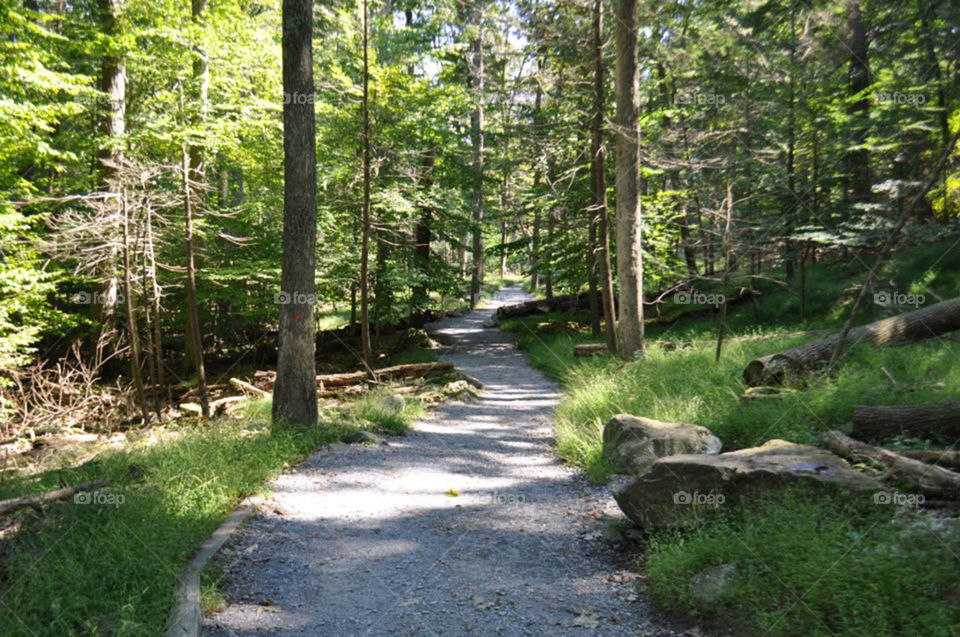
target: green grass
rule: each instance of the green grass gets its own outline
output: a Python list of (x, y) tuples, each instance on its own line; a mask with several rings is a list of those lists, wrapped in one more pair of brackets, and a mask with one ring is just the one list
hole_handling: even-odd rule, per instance
[[(1, 547), (0, 598), (5, 606), (0, 614), (0, 635), (161, 635), (172, 601), (172, 592), (179, 571), (192, 554), (242, 498), (260, 490), (264, 481), (299, 462), (308, 453), (360, 427), (401, 434), (422, 409), (417, 401), (408, 401), (401, 411), (382, 405), (386, 389), (365, 396), (342, 410), (324, 412), (318, 427), (302, 430), (269, 428), (270, 402), (250, 403), (242, 420), (222, 420), (186, 427), (152, 446), (141, 440), (128, 449), (100, 456), (78, 468), (6, 480), (0, 494), (4, 498), (57, 488), (60, 478), (71, 484), (94, 479), (113, 479), (113, 486), (99, 490), (115, 504), (75, 504), (72, 499), (51, 505), (41, 516), (26, 511), (18, 514), (24, 527)], [(204, 604), (215, 604), (216, 591), (205, 586)]]
[[(960, 622), (956, 554), (960, 546), (956, 535), (950, 547), (941, 530), (923, 521), (912, 522), (894, 512), (897, 507), (876, 505), (868, 494), (854, 500), (795, 487), (762, 497), (682, 534), (665, 534), (652, 539), (644, 562), (651, 592), (659, 603), (676, 612), (736, 627), (737, 634), (796, 635), (953, 635)], [(736, 564), (735, 577), (719, 598), (707, 601), (692, 598), (689, 583), (693, 575), (722, 564)]]
[[(647, 325), (648, 360), (624, 362), (610, 356), (574, 359), (574, 344), (601, 341), (590, 335), (587, 315), (564, 313), (506, 321), (503, 327), (518, 334), (518, 344), (527, 351), (532, 364), (559, 380), (564, 390), (556, 412), (557, 453), (601, 483), (614, 471), (602, 458), (602, 428), (613, 414), (624, 413), (706, 426), (722, 439), (725, 451), (755, 446), (774, 438), (817, 445), (821, 431), (846, 425), (856, 404), (910, 404), (945, 401), (960, 394), (960, 345), (946, 338), (897, 348), (853, 347), (845, 353), (834, 379), (813, 373), (803, 383), (776, 397), (743, 400), (742, 370), (751, 359), (815, 339), (809, 331), (838, 328), (849, 313), (857, 286), (863, 279), (864, 266), (853, 259), (808, 267), (806, 321), (800, 321), (798, 292), (778, 282), (756, 282), (763, 293), (757, 309), (749, 302), (731, 306), (720, 364), (715, 363), (716, 320), (667, 301), (661, 312), (671, 322)], [(644, 556), (651, 592), (665, 607), (736, 634), (803, 635), (840, 635), (955, 634), (960, 621), (956, 575), (958, 547), (947, 547), (929, 531), (905, 542), (901, 528), (916, 516), (871, 502), (803, 491), (777, 492), (743, 506), (730, 506), (719, 519), (703, 520), (688, 530), (651, 536)], [(879, 278), (883, 289), (925, 294), (927, 305), (960, 294), (960, 251), (949, 251), (950, 242), (900, 251)], [(692, 575), (725, 562), (738, 565), (738, 575), (728, 593), (715, 603), (700, 606), (690, 597), (689, 582)], [(869, 303), (860, 317), (860, 324), (888, 316), (893, 310)], [(690, 345), (670, 351), (655, 343), (660, 339)], [(948, 446), (954, 441), (910, 441), (912, 445)], [(892, 388), (884, 369), (898, 382)]]

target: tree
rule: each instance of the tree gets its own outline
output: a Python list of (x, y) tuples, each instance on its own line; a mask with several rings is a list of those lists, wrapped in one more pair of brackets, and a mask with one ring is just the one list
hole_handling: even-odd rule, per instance
[(617, 327), (618, 350), (621, 357), (645, 356), (643, 313), (643, 281), (642, 224), (640, 190), (639, 125), (639, 76), (637, 34), (637, 0), (619, 0), (617, 12), (616, 43), (617, 47), (616, 70), (616, 151), (617, 171), (616, 194), (617, 224), (617, 267), (619, 287), (619, 315)]
[(484, 268), (483, 239), (483, 213), (484, 147), (484, 59), (483, 33), (484, 29), (484, 0), (477, 0), (474, 12), (476, 31), (472, 45), (472, 76), (475, 104), (471, 120), (471, 143), (473, 147), (473, 195), (472, 262), (470, 296), (470, 308), (474, 308), (480, 300), (481, 288), (483, 282)]
[[(610, 265), (609, 244), (610, 238), (605, 173), (604, 112), (603, 33), (603, 0), (594, 0), (593, 33), (594, 77), (594, 91), (593, 110), (591, 121), (591, 239), (595, 230), (599, 233), (597, 244), (591, 243), (591, 277), (597, 277), (597, 265), (599, 262), (599, 282), (607, 346), (610, 352), (617, 352), (616, 327), (613, 285)], [(591, 288), (591, 296), (596, 296)]]
[(314, 322), (317, 213), (315, 127), (312, 43), (313, 0), (283, 0), (282, 29), (283, 69), (284, 103), (284, 194), (283, 253), (280, 300), (280, 339), (276, 381), (273, 396), (272, 414), (274, 425), (314, 426), (318, 416), (316, 381)]

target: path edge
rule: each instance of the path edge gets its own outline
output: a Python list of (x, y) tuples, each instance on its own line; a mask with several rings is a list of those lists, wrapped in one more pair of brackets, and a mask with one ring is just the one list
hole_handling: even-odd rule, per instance
[(199, 637), (202, 617), (200, 605), (200, 574), (206, 564), (220, 549), (227, 540), (240, 526), (245, 521), (256, 512), (256, 506), (262, 498), (247, 498), (236, 508), (204, 542), (184, 568), (178, 578), (178, 582), (174, 595), (175, 600), (168, 619), (165, 637)]

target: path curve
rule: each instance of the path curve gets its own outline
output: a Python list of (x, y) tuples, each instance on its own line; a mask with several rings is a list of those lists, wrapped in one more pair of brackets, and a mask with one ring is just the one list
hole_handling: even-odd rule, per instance
[(564, 467), (552, 453), (552, 412), (558, 397), (556, 385), (528, 365), (524, 354), (514, 348), (512, 335), (483, 326), (497, 306), (529, 299), (518, 286), (499, 291), (493, 303), (468, 315), (435, 323), (430, 330), (455, 342), (441, 357), (485, 384), (481, 400), (441, 404), (407, 436), (390, 438), (390, 447), (360, 447), (314, 454), (292, 472), (271, 481), (273, 512), (252, 521), (239, 537), (228, 572), (228, 607), (204, 621), (204, 635), (248, 635), (261, 634), (326, 636), (435, 635), (673, 635), (654, 626), (649, 605), (636, 597), (631, 574), (616, 564), (618, 555), (604, 538), (601, 514), (616, 513), (606, 489), (591, 487), (580, 472)]

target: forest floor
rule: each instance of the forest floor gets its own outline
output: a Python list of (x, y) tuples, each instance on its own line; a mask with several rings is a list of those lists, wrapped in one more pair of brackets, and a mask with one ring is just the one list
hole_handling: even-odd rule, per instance
[(527, 363), (525, 355), (514, 348), (512, 335), (484, 326), (498, 305), (528, 298), (517, 286), (498, 292), (494, 302), (470, 315), (433, 324), (431, 331), (452, 344), (441, 356), (486, 385), (478, 401), (443, 403), (405, 437), (389, 438), (389, 446), (343, 446), (313, 455), (293, 471), (272, 481), (269, 507), (243, 530), (221, 558), (227, 605), (204, 621), (204, 635), (282, 634), (287, 635), (567, 635), (674, 635), (636, 592), (637, 578), (614, 544), (620, 514), (605, 488), (592, 486), (581, 471), (563, 466), (551, 447), (558, 386)]

